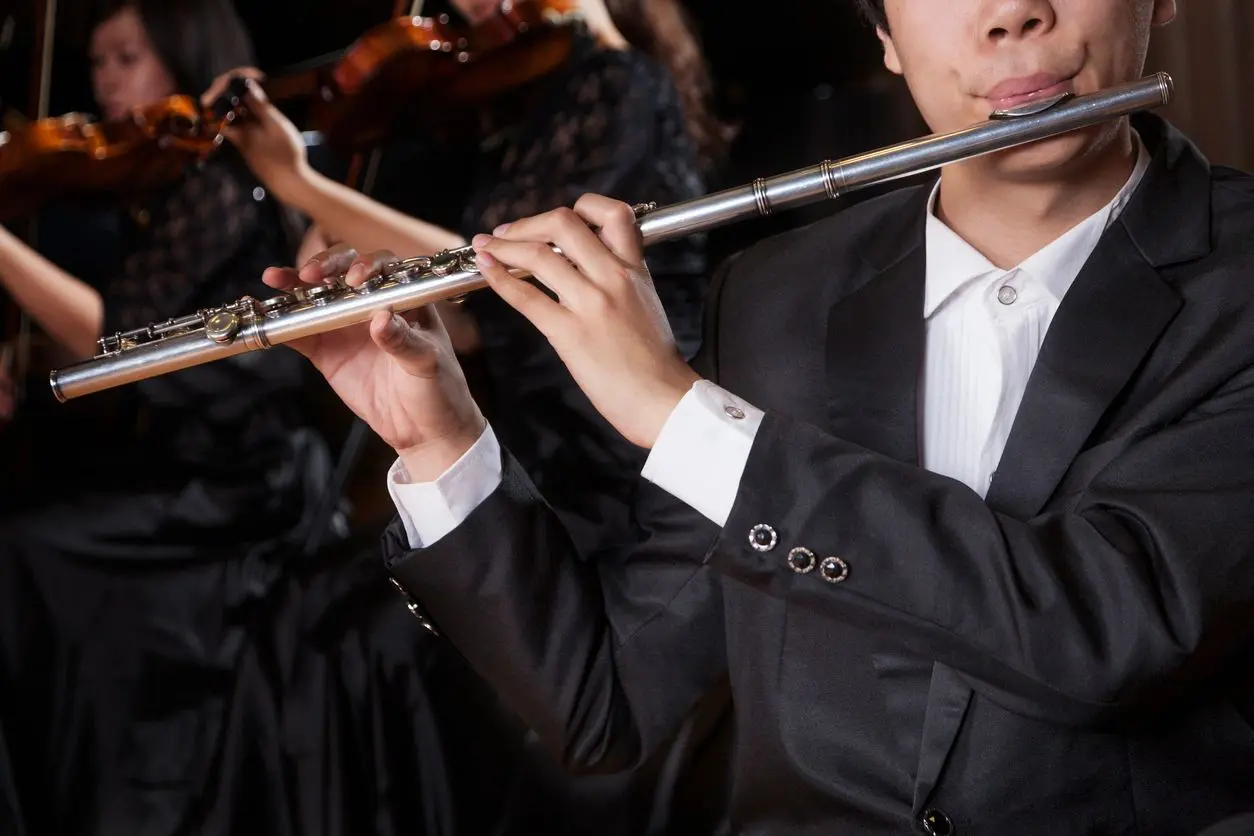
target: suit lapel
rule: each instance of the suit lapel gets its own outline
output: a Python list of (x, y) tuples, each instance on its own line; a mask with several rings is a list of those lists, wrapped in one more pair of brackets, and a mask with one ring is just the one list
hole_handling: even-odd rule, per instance
[(902, 206), (902, 226), (881, 236), (866, 257), (866, 274), (860, 286), (830, 307), (827, 325), (826, 362), (829, 387), (829, 431), (842, 438), (905, 463), (918, 464), (918, 387), (925, 342), (924, 322), (922, 318), (926, 265), (923, 234), (928, 188), (921, 188), (918, 194)]
[(1211, 215), (1211, 174), (1208, 162), (1184, 137), (1155, 115), (1140, 115), (1132, 123), (1155, 156), (1143, 182), (1119, 219), (1107, 232), (1066, 295), (1047, 333), (1002, 457), (986, 497), (990, 506), (1017, 519), (1033, 516), (1044, 506), (1105, 414), (1131, 379), (1183, 303), (1178, 293), (1160, 276), (1159, 269), (1203, 257), (1210, 251)]
[(1181, 299), (1142, 257), (1121, 225), (1115, 225), (1108, 231), (1066, 295), (1047, 333), (986, 499), (991, 506), (1013, 517), (1026, 518), (1035, 515), (1049, 498), (1099, 422), (1179, 308)]

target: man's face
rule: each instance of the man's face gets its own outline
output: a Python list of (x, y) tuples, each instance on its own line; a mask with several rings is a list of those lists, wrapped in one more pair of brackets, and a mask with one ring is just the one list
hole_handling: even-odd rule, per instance
[[(1142, 76), (1151, 26), (1168, 23), (1175, 15), (1175, 0), (885, 0), (890, 33), (881, 32), (887, 67), (905, 78), (922, 115), (934, 132), (948, 132), (986, 120), (991, 112), (1068, 91), (1083, 95)], [(1111, 134), (1111, 126), (1031, 145), (1006, 156), (1018, 159), (1011, 167), (1041, 171), (1066, 162)]]

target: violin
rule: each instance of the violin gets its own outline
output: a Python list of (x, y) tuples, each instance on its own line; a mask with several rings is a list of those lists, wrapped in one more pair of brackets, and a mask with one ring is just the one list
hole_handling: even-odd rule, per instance
[(194, 161), (206, 158), (220, 143), (223, 120), (206, 111), (190, 96), (174, 96), (145, 107), (135, 108), (127, 118), (93, 123), (85, 115), (75, 113), (34, 121), (16, 129), (0, 133), (0, 221), (34, 213), (47, 201), (81, 193), (109, 192), (126, 197), (172, 182)]
[(498, 102), (517, 89), (558, 70), (571, 56), (577, 23), (583, 20), (576, 0), (503, 0), (493, 16), (474, 26), (456, 25), (445, 14), (434, 18), (415, 15), (395, 18), (362, 35), (336, 63), (306, 73), (271, 79), (261, 85), (272, 101), (306, 97), (310, 103), (309, 121), (312, 128), (324, 135), (331, 146), (355, 152), (377, 144), (396, 131), (398, 124), (411, 131), (425, 131), (465, 120), (464, 115)]
[[(475, 26), (456, 25), (445, 14), (435, 18), (413, 15), (390, 20), (361, 36), (339, 59), (303, 72), (269, 78), (262, 86), (273, 102), (302, 100), (308, 103), (307, 129), (319, 132), (332, 147), (352, 153), (378, 144), (398, 130), (447, 130), (450, 125), (474, 123), (467, 116), (508, 98), (509, 93), (556, 70), (570, 57), (579, 16), (577, 0), (503, 0), (495, 15)], [(79, 114), (37, 120), (0, 133), (0, 221), (28, 215), (50, 200), (103, 192), (126, 196), (173, 182), (193, 162), (204, 159), (223, 142), (222, 127), (247, 116), (242, 79), (219, 102), (207, 109), (188, 96), (175, 96), (135, 110), (125, 119), (95, 122)]]

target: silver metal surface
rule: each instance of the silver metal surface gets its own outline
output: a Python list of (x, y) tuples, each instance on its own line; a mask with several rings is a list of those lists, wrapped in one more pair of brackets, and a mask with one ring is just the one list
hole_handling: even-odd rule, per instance
[[(246, 298), (228, 305), (103, 338), (96, 358), (50, 373), (50, 384), (57, 398), (64, 401), (125, 384), (365, 322), (378, 310), (406, 311), (478, 290), (487, 284), (476, 270), (473, 249), (467, 247), (398, 262), (357, 290), (335, 281), (323, 287), (296, 290), (262, 301)], [(643, 240), (646, 245), (685, 236), (746, 218), (838, 196), (857, 189), (1050, 137), (1170, 103), (1174, 87), (1168, 74), (1159, 74), (1083, 97), (1062, 96), (991, 115), (987, 122), (959, 131), (922, 138), (837, 161), (831, 161), (662, 208), (649, 203), (635, 207)]]

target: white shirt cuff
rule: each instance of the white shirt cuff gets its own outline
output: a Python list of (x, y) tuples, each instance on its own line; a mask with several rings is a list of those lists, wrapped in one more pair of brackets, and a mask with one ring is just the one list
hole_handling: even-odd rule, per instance
[(399, 457), (387, 473), (387, 487), (404, 527), (411, 549), (429, 547), (458, 526), (499, 486), (502, 477), (501, 448), (491, 426), (487, 426), (479, 438), (451, 467), (432, 482), (413, 483)]
[(649, 455), (642, 472), (644, 478), (671, 494), (720, 526), (725, 524), (732, 508), (754, 440), (765, 413), (707, 380), (698, 380), (671, 413)]

